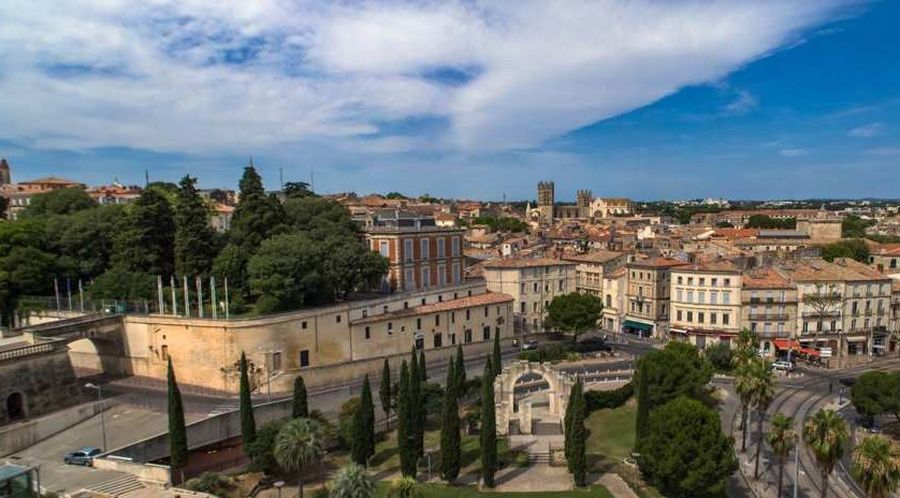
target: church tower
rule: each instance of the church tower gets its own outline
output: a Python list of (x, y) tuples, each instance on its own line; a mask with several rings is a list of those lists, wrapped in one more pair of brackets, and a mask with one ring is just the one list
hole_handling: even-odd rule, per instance
[(576, 196), (576, 206), (578, 210), (580, 218), (591, 218), (590, 207), (594, 197), (591, 190), (578, 190)]
[(0, 158), (0, 186), (11, 184), (11, 173), (9, 164), (5, 158)]
[(543, 181), (538, 183), (537, 192), (538, 196), (537, 203), (537, 207), (541, 213), (542, 221), (546, 223), (552, 223), (554, 216), (555, 190), (555, 184), (551, 181)]

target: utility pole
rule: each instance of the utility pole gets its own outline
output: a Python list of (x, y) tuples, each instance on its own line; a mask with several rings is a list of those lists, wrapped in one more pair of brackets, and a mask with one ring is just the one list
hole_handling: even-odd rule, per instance
[(185, 304), (185, 316), (190, 318), (190, 309), (189, 290), (187, 276), (183, 274), (183, 288)]
[(227, 276), (224, 279), (225, 304), (225, 315), (227, 321), (229, 318), (229, 305), (230, 307), (229, 300), (228, 281)]
[(199, 276), (196, 276), (195, 279), (197, 289), (198, 299), (198, 314), (199, 318), (204, 318), (203, 307), (202, 281)]
[(216, 296), (215, 277), (210, 275), (211, 301), (211, 312), (213, 320), (218, 318), (218, 304)]
[(57, 317), (61, 319), (61, 307), (59, 287), (58, 283), (58, 279), (54, 276), (54, 288), (55, 296), (57, 311)]
[(170, 280), (171, 295), (172, 303), (172, 312), (173, 316), (177, 316), (178, 312), (177, 311), (177, 304), (176, 289), (174, 275), (170, 275)]
[(66, 280), (67, 295), (68, 307), (68, 311), (72, 311), (73, 310), (73, 306), (71, 290), (71, 282), (69, 277), (67, 277)]
[(84, 310), (84, 303), (83, 288), (82, 281), (79, 277), (78, 284), (79, 297), (80, 305), (80, 310), (83, 314)]

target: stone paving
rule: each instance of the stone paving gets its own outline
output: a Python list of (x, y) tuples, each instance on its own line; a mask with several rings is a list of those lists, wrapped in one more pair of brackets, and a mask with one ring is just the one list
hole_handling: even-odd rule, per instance
[(524, 492), (547, 491), (566, 491), (572, 489), (572, 481), (566, 467), (556, 467), (545, 464), (534, 464), (526, 467), (509, 466), (499, 471), (495, 476), (495, 490), (499, 492)]

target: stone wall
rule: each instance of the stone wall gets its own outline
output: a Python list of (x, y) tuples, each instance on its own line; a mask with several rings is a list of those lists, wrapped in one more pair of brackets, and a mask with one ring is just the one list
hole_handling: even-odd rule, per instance
[(108, 409), (111, 403), (109, 399), (102, 402), (95, 401), (68, 408), (42, 417), (8, 425), (0, 429), (0, 457), (6, 456), (31, 446), (68, 428), (99, 414), (103, 410)]
[(21, 396), (25, 417), (30, 418), (69, 406), (85, 399), (81, 384), (79, 383), (64, 347), (56, 347), (52, 351), (0, 361), (0, 426), (13, 421), (8, 411), (12, 398)]

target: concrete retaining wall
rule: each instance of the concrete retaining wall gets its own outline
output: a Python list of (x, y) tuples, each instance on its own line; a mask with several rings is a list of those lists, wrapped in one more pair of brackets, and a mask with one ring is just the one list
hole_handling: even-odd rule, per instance
[(132, 474), (140, 480), (151, 483), (166, 484), (170, 482), (170, 467), (164, 465), (140, 463), (134, 462), (126, 458), (121, 458), (113, 456), (109, 456), (100, 458), (94, 460), (94, 468), (100, 469), (117, 471)]
[(14, 424), (0, 428), (0, 457), (6, 456), (29, 447), (68, 428), (99, 414), (103, 410), (108, 409), (111, 405), (109, 400), (104, 400), (102, 404), (97, 401), (80, 405), (25, 422)]

